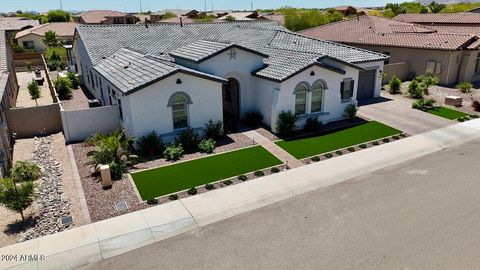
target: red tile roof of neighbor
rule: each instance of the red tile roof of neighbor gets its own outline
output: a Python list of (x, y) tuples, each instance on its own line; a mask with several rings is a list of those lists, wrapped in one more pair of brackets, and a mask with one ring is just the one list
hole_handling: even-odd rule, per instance
[(454, 24), (480, 24), (480, 13), (427, 13), (423, 14), (400, 14), (393, 18), (399, 21), (411, 23), (431, 23)]
[(107, 17), (123, 17), (128, 15), (128, 14), (116, 11), (108, 10), (90, 10), (75, 16), (76, 17), (81, 17), (85, 23), (90, 24), (99, 24), (106, 20)]
[(59, 37), (73, 37), (75, 31), (76, 23), (70, 22), (60, 22), (56, 23), (50, 23), (44, 24), (19, 32), (16, 34), (16, 38), (19, 38), (25, 36), (29, 34), (35, 34), (40, 36), (44, 36), (46, 32), (50, 31), (54, 31)]
[(434, 29), (430, 29), (424, 26), (401, 22), (376, 16), (364, 15), (353, 19), (345, 20), (301, 31), (300, 34), (314, 38), (334, 41), (342, 43), (384, 46), (445, 50), (456, 50), (468, 47), (479, 38), (473, 34), (439, 33)]

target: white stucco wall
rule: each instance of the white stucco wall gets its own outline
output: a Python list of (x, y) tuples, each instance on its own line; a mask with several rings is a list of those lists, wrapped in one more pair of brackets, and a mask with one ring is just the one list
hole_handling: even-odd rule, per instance
[[(154, 130), (160, 135), (165, 143), (173, 139), (181, 130), (174, 133), (171, 107), (168, 107), (168, 100), (175, 92), (184, 92), (188, 94), (192, 100), (192, 104), (188, 105), (188, 120), (190, 128), (201, 130), (210, 119), (214, 121), (223, 121), (222, 94), (222, 83), (182, 73), (178, 73), (159, 82), (155, 83), (129, 95), (121, 97), (122, 107), (124, 117), (124, 121), (121, 121), (122, 126), (127, 129), (129, 135), (139, 138)], [(181, 80), (183, 84), (177, 84), (177, 78)]]
[[(40, 36), (35, 34), (28, 34), (17, 39), (17, 42), (20, 47), (24, 47), (23, 44), (24, 41), (33, 41), (35, 46), (35, 49), (41, 51), (45, 51), (47, 48), (43, 41), (44, 36)], [(65, 42), (72, 42), (73, 40), (73, 38), (72, 37), (66, 38), (68, 37), (57, 37), (61, 40)]]
[[(276, 102), (271, 121), (271, 127), (275, 130), (275, 125), (278, 115), (283, 111), (295, 112), (295, 100), (294, 89), (299, 83), (304, 82), (311, 86), (316, 81), (320, 79), (325, 80), (328, 89), (324, 91), (323, 102), (323, 108), (322, 112), (310, 113), (310, 104), (307, 105), (307, 114), (298, 117), (297, 128), (302, 128), (307, 118), (316, 117), (323, 123), (327, 123), (333, 121), (344, 119), (344, 109), (348, 104), (356, 102), (356, 96), (359, 70), (345, 65), (337, 65), (347, 72), (343, 75), (318, 66), (314, 66), (300, 73), (281, 83), (281, 87), (277, 98), (273, 98)], [(342, 81), (346, 78), (351, 78), (355, 80), (353, 96), (351, 100), (342, 102), (340, 89)], [(313, 76), (310, 75), (312, 71), (316, 74)], [(307, 99), (308, 104), (311, 99)]]

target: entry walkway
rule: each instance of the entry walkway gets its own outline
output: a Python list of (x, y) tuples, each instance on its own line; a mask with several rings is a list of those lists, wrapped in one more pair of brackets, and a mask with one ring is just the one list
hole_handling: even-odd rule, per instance
[(284, 163), (290, 168), (295, 168), (303, 166), (304, 164), (291, 155), (286, 151), (254, 130), (250, 130), (242, 133), (253, 140), (264, 148), (279, 159)]
[(0, 254), (17, 255), (43, 255), (42, 261), (23, 261), (19, 260), (3, 261), (0, 265), (0, 269), (73, 269), (117, 255), (185, 232), (301, 194), (338, 183), (362, 175), (451, 147), (472, 141), (480, 138), (480, 119), (478, 119), (403, 139), (398, 141), (382, 145), (271, 175), (251, 180), (243, 183), (204, 193), (91, 224), (53, 235), (39, 238), (0, 249)]

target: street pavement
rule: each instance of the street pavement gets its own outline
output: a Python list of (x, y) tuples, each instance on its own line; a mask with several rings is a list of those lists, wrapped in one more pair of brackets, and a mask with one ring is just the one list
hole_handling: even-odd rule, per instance
[(298, 196), (185, 233), (87, 266), (82, 269), (130, 269), (315, 269), (480, 269), (480, 160), (480, 139), (440, 151), (324, 188)]

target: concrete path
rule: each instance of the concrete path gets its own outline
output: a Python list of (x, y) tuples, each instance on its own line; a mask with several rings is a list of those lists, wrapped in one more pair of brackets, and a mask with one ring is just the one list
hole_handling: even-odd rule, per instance
[[(41, 97), (37, 99), (37, 103), (33, 100), (32, 100), (28, 90), (28, 85), (32, 80), (35, 76), (34, 72), (18, 72), (17, 77), (19, 86), (19, 90), (17, 100), (16, 107), (36, 107), (38, 102), (38, 106), (52, 104), (53, 102), (48, 85), (46, 81), (44, 82), (43, 86), (39, 86)], [(42, 76), (46, 79), (45, 71), (42, 70)]]
[(284, 163), (290, 168), (295, 168), (303, 166), (304, 164), (291, 155), (286, 151), (254, 130), (250, 130), (242, 133), (253, 140), (275, 156)]
[[(478, 119), (378, 146), (309, 165), (248, 181), (243, 183), (185, 198), (121, 216), (91, 224), (60, 233), (13, 245), (0, 249), (0, 254), (33, 254), (43, 255), (44, 260), (27, 262), (20, 259), (1, 262), (0, 269), (72, 269), (115, 256), (148, 245), (184, 232), (210, 224), (311, 191), (326, 187), (391, 166), (468, 142), (480, 139), (480, 119)], [(283, 227), (283, 222), (269, 224), (269, 226)], [(318, 250), (319, 254), (328, 254), (330, 249)], [(422, 174), (421, 167), (417, 170), (412, 170), (412, 174)], [(208, 257), (209, 262), (214, 265), (216, 261), (215, 257)], [(265, 242), (272, 236), (264, 234)], [(190, 260), (194, 257), (188, 256), (183, 260)], [(321, 231), (329, 228), (316, 227)], [(202, 235), (202, 228), (196, 232)], [(254, 252), (256, 247), (249, 246)], [(289, 245), (293, 242), (288, 242), (284, 245)], [(357, 249), (364, 248), (358, 245)], [(235, 252), (244, 252), (242, 249)], [(377, 219), (380, 215), (374, 215)], [(222, 253), (217, 255), (223, 257)], [(307, 238), (300, 241), (311, 239)]]
[(480, 194), (478, 158), (480, 151), (480, 139), (455, 147), (355, 178), (340, 184), (308, 193), (220, 222), (90, 265), (82, 270), (114, 270), (189, 269), (228, 270), (249, 269), (274, 270), (309, 269), (427, 270), (480, 269)]
[(398, 129), (411, 135), (415, 135), (456, 124), (457, 122), (453, 121), (427, 113), (417, 110), (411, 108), (412, 100), (406, 98), (398, 95), (392, 95), (382, 92), (382, 97), (365, 101), (360, 104), (358, 115), (381, 122)]

